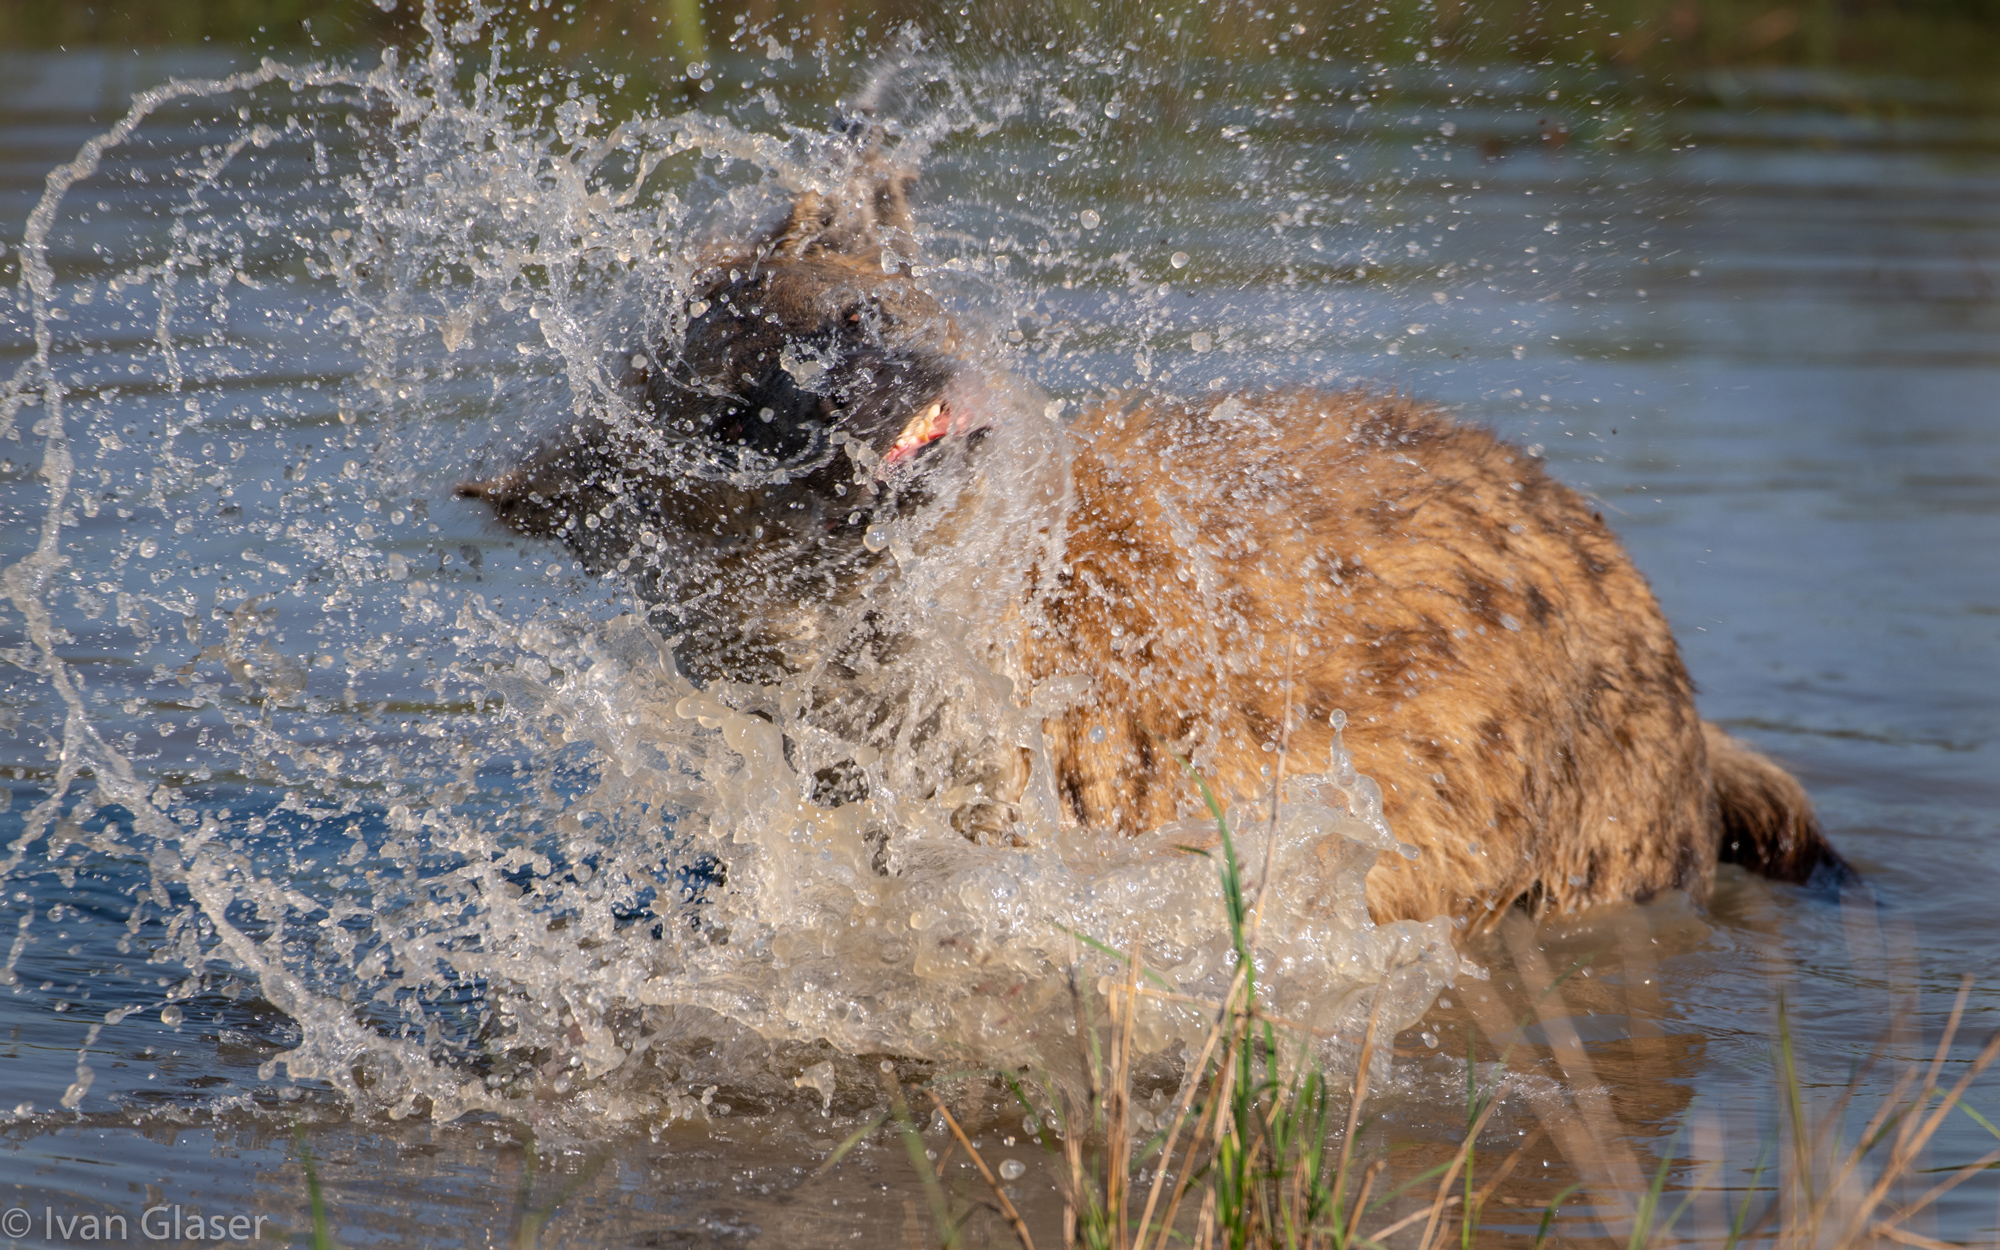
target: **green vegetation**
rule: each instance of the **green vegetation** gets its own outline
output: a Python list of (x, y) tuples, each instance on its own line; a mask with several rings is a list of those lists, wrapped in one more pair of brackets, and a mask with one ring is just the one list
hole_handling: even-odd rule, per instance
[(294, 1122), (293, 1137), (307, 1185), (311, 1224), (310, 1243), (313, 1250), (339, 1250), (330, 1229), (323, 1192), (314, 1159), (303, 1129)]
[[(909, 21), (950, 35), (962, 29), (1005, 46), (1093, 35), (1162, 46), (1181, 54), (1284, 58), (1323, 56), (1407, 62), (1419, 58), (1605, 64), (1656, 77), (1738, 67), (1800, 67), (1984, 81), (2000, 69), (2000, 0), (1429, 0), (1346, 0), (1309, 4), (1181, 0), (1146, 5), (1060, 0), (965, 6), (954, 0), (709, 0), (558, 0), (533, 11), (510, 5), (509, 22), (534, 22), (561, 45), (557, 56), (698, 57), (726, 44), (742, 18), (759, 30), (800, 30), (809, 41), (877, 37)], [(211, 42), (260, 48), (345, 48), (415, 40), (421, 28), (421, 0), (16, 0), (0, 6), (0, 49), (96, 44), (129, 47)], [(459, 0), (441, 0), (446, 19), (458, 16)]]
[[(1718, 1150), (1672, 1191), (1675, 1139), (1661, 1141), (1650, 1175), (1637, 1169), (1629, 1132), (1586, 1097), (1567, 1110), (1526, 1102), (1540, 1123), (1482, 1176), (1476, 1144), (1511, 1083), (1509, 1059), (1525, 1024), (1564, 1016), (1558, 990), (1584, 963), (1538, 987), (1528, 1019), (1488, 1018), (1499, 1074), (1483, 1085), (1467, 1033), (1466, 1128), (1454, 1154), (1375, 1195), (1377, 1181), (1406, 1150), (1393, 1145), (1369, 1160), (1361, 1144), (1370, 1070), (1378, 1049), (1374, 1017), (1362, 1038), (1343, 1116), (1305, 1038), (1260, 1009), (1252, 973), (1262, 892), (1247, 893), (1228, 822), (1205, 785), (1201, 787), (1221, 834), (1218, 871), (1240, 970), (1169, 1115), (1143, 1141), (1133, 1129), (1133, 1007), (1148, 991), (1138, 961), (1091, 941), (1092, 949), (1117, 956), (1127, 975), (1108, 995), (1105, 1021), (1091, 1019), (1089, 996), (1071, 979), (1087, 1089), (1079, 1096), (1044, 1080), (1039, 1101), (1057, 1130), (1051, 1143), (1037, 1122), (1036, 1102), (1009, 1076), (1029, 1135), (1051, 1155), (1064, 1201), (1062, 1245), (1090, 1250), (1162, 1250), (1177, 1244), (1208, 1250), (1441, 1250), (1455, 1240), (1460, 1250), (1520, 1235), (1518, 1209), (1489, 1224), (1487, 1206), (1530, 1149), (1548, 1141), (1579, 1178), (1545, 1203), (1532, 1244), (1538, 1250), (1557, 1232), (1642, 1249), (1691, 1239), (1724, 1246), (1942, 1245), (1910, 1226), (1958, 1185), (2000, 1164), (2000, 1149), (1963, 1164), (1943, 1164), (1926, 1153), (1941, 1126), (1957, 1110), (2000, 1139), (2000, 1130), (1962, 1100), (2000, 1053), (1998, 1032), (1946, 1089), (1939, 1082), (1958, 1035), (1972, 982), (1962, 987), (1930, 1062), (1906, 1064), (1858, 1134), (1846, 1138), (1850, 1112), (1887, 1048), (1854, 1071), (1830, 1106), (1810, 1093), (1794, 1050), (1790, 1018), (1781, 995), (1772, 1057), (1779, 1132), (1762, 1146), (1747, 1184), (1720, 1184), (1726, 1162)], [(898, 1088), (886, 1080), (893, 1111), (848, 1139), (826, 1168), (892, 1115), (928, 1194), (941, 1245), (958, 1247), (974, 1203), (946, 1195)], [(934, 1090), (925, 1093), (977, 1169), (1022, 1250), (1036, 1245), (1000, 1182)], [(1580, 1192), (1589, 1200), (1579, 1228), (1563, 1230), (1562, 1209)], [(1345, 1119), (1338, 1143), (1328, 1142), (1336, 1119)], [(1584, 1060), (1564, 1060), (1574, 1082)], [(1764, 1182), (1771, 1159), (1780, 1161), (1772, 1183)]]

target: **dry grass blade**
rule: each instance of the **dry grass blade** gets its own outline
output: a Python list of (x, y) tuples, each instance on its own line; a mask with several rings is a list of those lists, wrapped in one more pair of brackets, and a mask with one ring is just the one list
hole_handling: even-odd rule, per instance
[[(1077, 1041), (1084, 1067), (1087, 1092), (1086, 1113), (1102, 1104), (1094, 1032), (1079, 983), (1080, 956), (1073, 937), (1070, 946), (1070, 966), (1068, 984), (1072, 1005)], [(1074, 1246), (1078, 1216), (1083, 1211), (1086, 1196), (1085, 1171), (1082, 1155), (1082, 1140), (1087, 1126), (1070, 1122), (1062, 1136), (1070, 1181), (1065, 1207), (1065, 1246)]]
[(1416, 1211), (1370, 1235), (1369, 1241), (1378, 1243), (1385, 1239), (1427, 1217), (1434, 1219), (1444, 1210), (1457, 1206), (1461, 1200), (1458, 1195), (1449, 1195), (1439, 1203)]
[(1504, 1160), (1495, 1172), (1473, 1197), (1472, 1206), (1475, 1211), (1483, 1207), (1510, 1174), (1531, 1147), (1538, 1143), (1544, 1131), (1539, 1123)]
[(1899, 1225), (1917, 1214), (1955, 1187), (2000, 1161), (2000, 1150), (1995, 1150), (1960, 1168), (1920, 1197), (1880, 1223)]
[(926, 1090), (927, 1095), (940, 1114), (959, 1145), (963, 1147), (994, 1195), (1005, 1217), (1024, 1250), (1034, 1250), (1033, 1242), (1026, 1224), (1004, 1191), (997, 1178), (934, 1089)]
[(1201, 1250), (1211, 1250), (1213, 1243), (1215, 1220), (1216, 1192), (1212, 1187), (1205, 1191), (1203, 1203), (1199, 1214), (1195, 1244)]
[[(1880, 1205), (1890, 1189), (1904, 1174), (1973, 1081), (2000, 1056), (2000, 1032), (1996, 1032), (1931, 1114), (1920, 1118), (1915, 1115), (1909, 1117), (1883, 1170), (1850, 1219), (1850, 1229), (1865, 1223)], [(1955, 1008), (1942, 1048), (1948, 1042), (1950, 1032), (1957, 1022), (1959, 1013)], [(1934, 1074), (1939, 1066), (1935, 1061), (1930, 1071)], [(1845, 1244), (1850, 1238), (1842, 1238), (1840, 1243)]]
[(1127, 960), (1126, 995), (1121, 1003), (1115, 1003), (1117, 1036), (1113, 1052), (1107, 1111), (1111, 1165), (1106, 1178), (1106, 1205), (1112, 1224), (1115, 1250), (1128, 1250), (1129, 1231), (1126, 1219), (1131, 1158), (1130, 1094), (1131, 1076), (1130, 1061), (1137, 1010), (1136, 992), (1140, 973), (1140, 964), (1136, 947)]
[(1963, 1017), (1964, 1010), (1973, 987), (1973, 978), (1970, 973), (1963, 977), (1945, 1027), (1925, 1078), (1926, 1089), (1935, 1088), (1941, 1071)]
[(1346, 1128), (1335, 1172), (1335, 1189), (1336, 1201), (1343, 1194), (1362, 1107), (1368, 1092), (1368, 1080), (1374, 1042), (1378, 1024), (1381, 995), (1379, 989), (1371, 1002), (1371, 1008), (1357, 1060), (1357, 1065)]
[[(1160, 1162), (1139, 1224), (1142, 1240), (1156, 1208), (1179, 1135), (1199, 1088), (1203, 1074), (1223, 1032), (1219, 1022), (1217, 1027), (1210, 1030), (1203, 1051), (1184, 1079), (1184, 1086), (1171, 1128), (1161, 1150)], [(1163, 1250), (1168, 1238), (1166, 1229), (1171, 1227), (1171, 1213), (1177, 1209), (1191, 1169), (1184, 1167), (1168, 1218), (1154, 1244), (1157, 1250)], [(1246, 971), (1240, 968), (1237, 975), (1239, 984)]]
[[(1906, 1069), (1898, 1075), (1891, 1088), (1828, 1182), (1828, 1190), (1841, 1189), (1858, 1168), (1878, 1136), (1901, 1105), (1903, 1098), (1915, 1080), (1915, 1073)], [(1869, 1059), (1856, 1071), (1848, 1087), (1837, 1101), (1822, 1127), (1822, 1134), (1832, 1131), (1868, 1076), (1884, 1057), (1891, 1040), (1885, 1037), (1871, 1052)]]
[[(1156, 1250), (1164, 1250), (1179, 1209), (1195, 1171), (1194, 1156), (1203, 1135), (1226, 1101), (1226, 1077), (1212, 1089), (1189, 1143), (1182, 1168), (1160, 1226), (1161, 1230), (1155, 1243)], [(1189, 1076), (1187, 1089), (1191, 1097), (1206, 1069), (1207, 1060), (1215, 1045), (1225, 1033), (1230, 1035), (1232, 1048), (1236, 1043), (1234, 1029), (1225, 1027), (1229, 1022), (1225, 1011), (1219, 1015), (1203, 1053), (1203, 1059)], [(1242, 993), (1250, 970), (1246, 964), (1239, 967), (1229, 992), (1230, 1002)], [(1171, 1136), (1160, 1159), (1163, 1170), (1171, 1158)], [(1177, 1134), (1188, 1104), (1184, 1104), (1182, 1116), (1178, 1118), (1173, 1132)], [(1234, 1068), (1226, 1059), (1220, 1064), (1226, 1074)], [(1211, 1190), (1205, 1202), (1213, 1202)], [(1153, 1207), (1149, 1199), (1148, 1212)]]
[(1387, 1165), (1386, 1159), (1375, 1159), (1365, 1169), (1361, 1185), (1353, 1199), (1343, 1230), (1342, 1244), (1351, 1244), (1355, 1240), (1360, 1221), (1366, 1209), (1368, 1196), (1376, 1180)]
[[(1505, 1083), (1501, 1087), (1494, 1089), (1485, 1106), (1472, 1124), (1453, 1159), (1440, 1181), (1438, 1195), (1429, 1212), (1431, 1219), (1418, 1243), (1419, 1250), (1429, 1250), (1443, 1213), (1456, 1199), (1447, 1199), (1448, 1191), (1470, 1154), (1478, 1136), (1501, 1101)], [(1387, 1234), (1387, 1230), (1376, 1235), (1376, 1241)]]
[[(1635, 1157), (1624, 1141), (1623, 1133), (1575, 1029), (1559, 987), (1561, 979), (1552, 977), (1546, 962), (1532, 943), (1510, 934), (1507, 944), (1552, 1053), (1567, 1078), (1572, 1115), (1551, 1115), (1538, 1098), (1529, 1103), (1578, 1175), (1599, 1197), (1622, 1202), (1647, 1187)], [(1469, 992), (1468, 999), (1488, 1036), (1497, 1042), (1517, 1032), (1519, 1025), (1504, 1014), (1497, 999)]]
[(1923, 1250), (1964, 1250), (1961, 1246), (1929, 1238), (1878, 1221), (1871, 1230), (1875, 1235)]

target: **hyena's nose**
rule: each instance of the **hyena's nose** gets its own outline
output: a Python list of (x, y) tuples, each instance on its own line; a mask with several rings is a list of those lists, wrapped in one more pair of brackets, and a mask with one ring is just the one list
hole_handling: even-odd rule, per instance
[(459, 482), (454, 489), (455, 496), (462, 498), (475, 498), (483, 500), (498, 513), (504, 514), (512, 509), (522, 498), (526, 477), (520, 470), (514, 470), (491, 478)]

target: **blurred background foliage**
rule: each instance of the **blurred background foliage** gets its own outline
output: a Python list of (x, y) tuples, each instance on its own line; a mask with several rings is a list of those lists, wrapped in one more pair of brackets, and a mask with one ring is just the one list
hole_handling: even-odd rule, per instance
[[(493, 9), (542, 28), (541, 53), (557, 60), (610, 59), (675, 67), (717, 53), (735, 37), (769, 31), (844, 47), (912, 21), (941, 38), (996, 38), (1006, 44), (1116, 35), (1121, 43), (1173, 40), (1178, 55), (1329, 57), (1346, 60), (1598, 63), (1662, 83), (1704, 71), (1779, 68), (1836, 70), (1962, 81), (1976, 88), (2000, 79), (2000, 0), (1033, 0), (880, 0), (503, 0)], [(289, 51), (314, 46), (333, 51), (420, 39), (423, 0), (0, 0), (0, 51), (104, 45), (133, 48), (209, 43)], [(464, 10), (463, 0), (440, 0), (447, 21)]]

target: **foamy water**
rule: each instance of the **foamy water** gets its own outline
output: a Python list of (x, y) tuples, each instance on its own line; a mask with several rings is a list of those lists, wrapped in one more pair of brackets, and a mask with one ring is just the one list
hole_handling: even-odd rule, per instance
[[(56, 714), (60, 739), (0, 875), (106, 873), (129, 884), (128, 931), (152, 949), (109, 975), (106, 1027), (232, 981), (253, 986), (297, 1031), (260, 1077), (330, 1089), (363, 1116), (519, 1114), (553, 1125), (611, 1120), (654, 1127), (704, 1114), (719, 1086), (757, 1100), (868, 1085), (867, 1055), (1062, 1074), (1078, 1062), (1073, 978), (1091, 998), (1125, 975), (1106, 949), (1135, 953), (1167, 994), (1145, 999), (1137, 1036), (1168, 1065), (1200, 1039), (1235, 972), (1230, 931), (1204, 820), (1121, 841), (1064, 825), (1041, 763), (1011, 846), (978, 846), (951, 827), (953, 751), (1042, 750), (1040, 719), (1080, 696), (1010, 672), (1004, 642), (1016, 588), (1065, 507), (1064, 416), (1101, 381), (1073, 361), (1127, 356), (1141, 379), (1223, 385), (1236, 324), (1188, 332), (1189, 255), (1178, 247), (1163, 266), (1105, 246), (1107, 201), (984, 191), (923, 203), (917, 270), (954, 308), (980, 371), (993, 451), (950, 502), (870, 536), (891, 557), (845, 610), (800, 625), (788, 683), (696, 687), (674, 665), (677, 620), (616, 581), (585, 580), (558, 546), (511, 542), (447, 499), (456, 479), (506, 464), (574, 413), (621, 419), (620, 362), (685, 324), (688, 277), (707, 248), (759, 226), (801, 189), (833, 185), (841, 153), (823, 118), (770, 114), (762, 128), (698, 112), (617, 113), (584, 83), (511, 70), (504, 38), (432, 23), (428, 47), (369, 69), (286, 64), (153, 90), (52, 178), (19, 249), (36, 349), (7, 384), (0, 428), (42, 440), (39, 542), (4, 574), (40, 706)], [(1314, 1032), (1326, 1062), (1341, 1063), (1371, 1009), (1390, 1030), (1413, 1024), (1461, 970), (1446, 922), (1374, 926), (1363, 907), (1363, 873), (1394, 841), (1373, 788), (1338, 748), (1329, 759), (1291, 760), (1283, 803), (1240, 821), (1238, 851), (1263, 900), (1258, 981), (1272, 1011)], [(915, 52), (878, 63), (854, 87), (960, 191), (982, 139), (1045, 128), (1048, 150), (1100, 170), (1135, 153), (1107, 128), (1121, 92), (1187, 85), (1090, 79), (1055, 61), (969, 68)], [(818, 711), (822, 662), (845, 637), (893, 620), (904, 651), (866, 697), (901, 710), (896, 734), (863, 736)], [(867, 772), (869, 797), (832, 809), (811, 802), (813, 768), (846, 758)], [(1100, 311), (1059, 326), (1038, 311), (1046, 291), (1099, 290)], [(61, 907), (23, 916), (3, 976), (60, 923)], [(1260, 202), (1312, 223), (1293, 192), (1323, 192), (1318, 171), (1265, 188)], [(87, 1106), (94, 1026), (70, 1087), (20, 1108)], [(1232, 141), (1214, 168), (1250, 175), (1270, 158)], [(118, 229), (97, 239), (108, 190), (119, 194)], [(1369, 256), (1384, 241), (1350, 231), (1343, 250)]]

